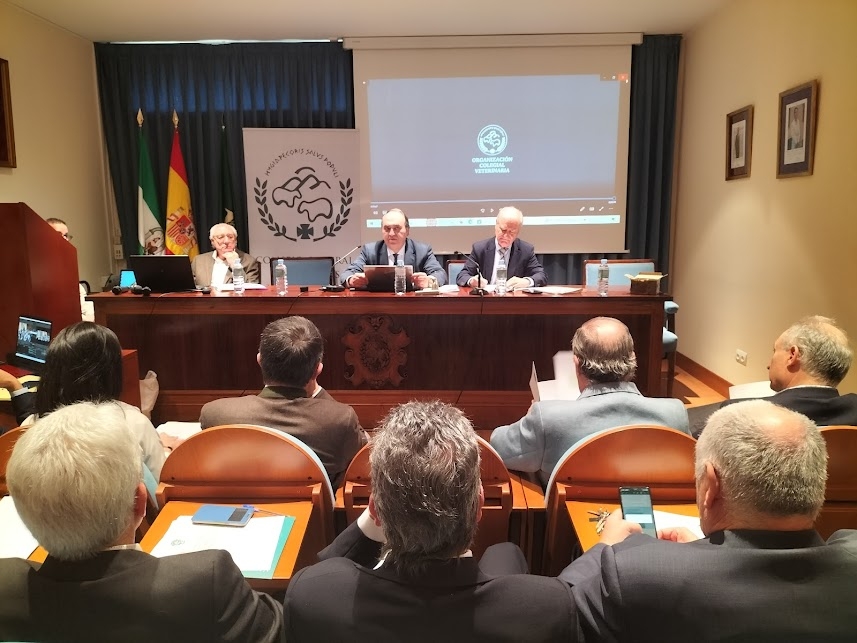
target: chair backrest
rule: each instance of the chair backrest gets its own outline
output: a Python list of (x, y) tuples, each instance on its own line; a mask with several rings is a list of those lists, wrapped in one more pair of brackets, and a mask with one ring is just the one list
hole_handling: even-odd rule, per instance
[(816, 522), (816, 528), (825, 539), (838, 529), (857, 529), (857, 455), (857, 426), (830, 426), (820, 428), (826, 442), (828, 454), (828, 474), (824, 505)]
[(459, 260), (457, 259), (452, 259), (447, 261), (448, 283), (454, 285), (459, 274), (467, 261), (464, 259)]
[(332, 283), (334, 258), (330, 257), (272, 257), (270, 265), (271, 277), (271, 283), (274, 284), (274, 269), (279, 259), (283, 259), (287, 269), (287, 276), (289, 285), (305, 286), (316, 285), (327, 285)]
[(332, 537), (333, 492), (327, 474), (316, 454), (301, 441), (285, 433), (261, 426), (236, 424), (210, 428), (193, 435), (176, 447), (167, 459), (162, 470), (157, 495), (158, 504), (162, 507), (170, 500), (189, 500), (203, 502), (247, 503), (284, 502), (291, 500), (310, 500), (313, 504), (312, 516), (304, 543), (311, 539), (318, 551), (329, 543)]
[(16, 442), (27, 429), (23, 427), (19, 427), (10, 430), (0, 436), (0, 497), (8, 494), (8, 489), (6, 481), (6, 470), (8, 462)]
[[(498, 453), (483, 438), (478, 437), (481, 460), (481, 469), (480, 473), (485, 497), (485, 501), (474, 544), (472, 549), (475, 556), (479, 557), (490, 544), (509, 541), (509, 525), (512, 508), (512, 496), (510, 475)], [(370, 444), (366, 444), (355, 456), (346, 471), (343, 484), (343, 499), (347, 522), (352, 523), (368, 505), (368, 500), (371, 489), (369, 458)]]
[(619, 486), (646, 486), (650, 488), (653, 501), (663, 503), (696, 502), (694, 462), (695, 440), (687, 434), (672, 428), (644, 425), (630, 425), (603, 431), (583, 439), (569, 449), (558, 462), (551, 476), (546, 495), (547, 529), (544, 556), (544, 570), (547, 575), (556, 575), (569, 563), (576, 540), (565, 506), (567, 500), (617, 503)]
[[(608, 284), (612, 286), (617, 286), (630, 285), (630, 279), (625, 275), (630, 275), (634, 276), (642, 272), (654, 272), (654, 262), (650, 259), (613, 259), (607, 261), (610, 267)], [(600, 264), (600, 260), (587, 260), (584, 262), (585, 270), (585, 283), (586, 287), (596, 287), (598, 279), (598, 267)]]

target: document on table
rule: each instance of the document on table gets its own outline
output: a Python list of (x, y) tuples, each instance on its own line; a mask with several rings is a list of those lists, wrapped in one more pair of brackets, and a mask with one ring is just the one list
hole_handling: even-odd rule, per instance
[[(220, 284), (212, 287), (217, 290), (223, 292), (234, 291), (234, 284), (230, 283), (225, 284)], [(251, 283), (244, 283), (245, 290), (263, 290), (267, 288), (267, 286), (261, 284)]]
[(260, 578), (273, 578), (273, 573), (295, 520), (293, 516), (255, 516), (243, 527), (192, 524), (191, 516), (181, 516), (172, 523), (163, 537), (153, 549), (151, 554), (158, 557), (200, 551), (210, 549), (221, 549), (228, 552), (245, 577)]
[(9, 496), (5, 496), (0, 501), (0, 558), (18, 558), (27, 559), (38, 546), (38, 543), (21, 520), (15, 507), (13, 499)]
[(663, 529), (677, 527), (684, 527), (688, 529), (701, 539), (705, 537), (701, 529), (699, 517), (688, 516), (664, 511), (655, 510), (654, 513), (655, 524), (658, 530)]

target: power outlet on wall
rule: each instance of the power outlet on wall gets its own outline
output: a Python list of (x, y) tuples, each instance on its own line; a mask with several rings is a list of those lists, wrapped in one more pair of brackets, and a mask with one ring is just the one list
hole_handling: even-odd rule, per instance
[(736, 349), (735, 356), (735, 361), (743, 366), (747, 365), (748, 356), (747, 352), (740, 349)]
[(114, 244), (113, 251), (115, 260), (121, 260), (124, 258), (122, 244)]

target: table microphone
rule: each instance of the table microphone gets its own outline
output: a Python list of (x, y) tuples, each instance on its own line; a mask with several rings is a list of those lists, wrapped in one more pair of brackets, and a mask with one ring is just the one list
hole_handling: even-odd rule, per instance
[[(331, 283), (330, 285), (322, 286), (321, 290), (329, 292), (341, 292), (345, 290), (345, 286), (338, 284)], [(333, 268), (356, 251), (360, 249), (360, 244), (334, 261), (331, 267), (332, 272), (335, 275)]]
[(471, 288), (470, 295), (479, 296), (481, 297), (489, 293), (487, 290), (479, 285), (483, 280), (480, 266), (471, 253), (466, 255), (458, 251), (454, 251), (455, 255), (464, 256), (468, 260), (473, 262), (476, 267), (476, 275), (478, 279), (478, 283), (477, 286)]

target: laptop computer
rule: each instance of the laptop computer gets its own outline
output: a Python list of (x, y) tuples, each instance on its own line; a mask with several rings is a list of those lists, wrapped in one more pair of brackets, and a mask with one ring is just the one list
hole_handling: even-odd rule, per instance
[(193, 276), (189, 257), (185, 255), (133, 255), (128, 258), (130, 268), (134, 274), (137, 285), (150, 288), (151, 292), (164, 293), (196, 290)]
[[(368, 280), (367, 290), (374, 292), (394, 292), (395, 266), (391, 265), (367, 265), (362, 269)], [(407, 290), (413, 290), (412, 282), (413, 272), (413, 266), (405, 265)]]
[(21, 315), (18, 320), (17, 339), (15, 353), (9, 356), (10, 364), (39, 374), (43, 372), (45, 364), (48, 346), (52, 338), (52, 321), (31, 316)]

